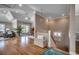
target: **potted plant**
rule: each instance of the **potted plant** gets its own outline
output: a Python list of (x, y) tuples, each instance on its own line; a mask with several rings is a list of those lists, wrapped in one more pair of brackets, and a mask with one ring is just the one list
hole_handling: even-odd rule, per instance
[(18, 35), (20, 36), (20, 35), (22, 31), (22, 27), (20, 26), (18, 26), (16, 30), (17, 30)]

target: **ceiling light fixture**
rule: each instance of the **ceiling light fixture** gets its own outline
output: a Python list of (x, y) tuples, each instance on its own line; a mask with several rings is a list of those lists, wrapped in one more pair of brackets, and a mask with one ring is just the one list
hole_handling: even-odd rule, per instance
[(6, 14), (8, 12), (5, 10), (3, 10), (3, 13)]

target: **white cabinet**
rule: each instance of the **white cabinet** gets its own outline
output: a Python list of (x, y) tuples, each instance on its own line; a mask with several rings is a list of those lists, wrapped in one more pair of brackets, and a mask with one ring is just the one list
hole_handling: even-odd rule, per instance
[(38, 46), (43, 48), (47, 46), (47, 39), (45, 35), (41, 34), (37, 35), (37, 38), (34, 39), (34, 44)]

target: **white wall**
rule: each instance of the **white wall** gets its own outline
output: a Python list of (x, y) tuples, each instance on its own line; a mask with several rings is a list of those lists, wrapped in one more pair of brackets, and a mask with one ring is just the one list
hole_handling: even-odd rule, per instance
[(79, 16), (77, 16), (75, 17), (76, 23), (76, 34), (78, 32), (79, 34)]

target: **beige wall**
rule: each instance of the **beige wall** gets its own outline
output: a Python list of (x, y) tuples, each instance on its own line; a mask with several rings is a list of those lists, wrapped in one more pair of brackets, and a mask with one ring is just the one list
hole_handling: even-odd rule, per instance
[(36, 31), (38, 32), (40, 32), (43, 33), (41, 32), (46, 33), (47, 31), (47, 26), (45, 25), (47, 25), (45, 21), (46, 19), (44, 17), (37, 15), (36, 16), (36, 21), (35, 19), (36, 24), (35, 22), (36, 26)]
[(56, 42), (58, 47), (68, 47), (69, 45), (69, 39), (68, 35), (69, 25), (69, 21), (68, 17), (60, 17), (62, 18), (53, 19), (49, 21), (51, 31), (53, 32), (51, 33), (56, 32), (61, 32), (62, 34), (61, 41), (58, 41)]
[[(62, 17), (60, 18), (52, 19), (49, 21), (49, 25), (52, 32), (52, 33), (55, 32), (62, 32), (62, 40), (58, 42), (56, 41), (58, 47), (68, 47), (69, 45), (69, 39), (68, 35), (69, 25), (69, 18), (67, 17)], [(37, 32), (42, 32), (40, 33), (47, 32), (48, 28), (48, 26), (46, 22), (46, 18), (38, 15), (36, 15), (36, 28)]]

